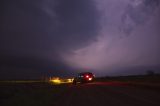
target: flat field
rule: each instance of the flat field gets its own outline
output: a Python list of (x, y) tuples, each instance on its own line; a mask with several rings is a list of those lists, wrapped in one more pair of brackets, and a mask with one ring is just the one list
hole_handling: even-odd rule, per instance
[(154, 83), (152, 78), (152, 83), (149, 81), (144, 80), (144, 78), (134, 80), (131, 77), (132, 81), (129, 78), (128, 80), (121, 77), (122, 78), (113, 78), (108, 79), (104, 78), (96, 79), (96, 81), (92, 83), (82, 84), (72, 85), (71, 83), (55, 84), (47, 82), (39, 81), (1, 81), (0, 84), (0, 106), (107, 106), (105, 105), (112, 106), (160, 106), (160, 86), (159, 88), (160, 83), (156, 80)]

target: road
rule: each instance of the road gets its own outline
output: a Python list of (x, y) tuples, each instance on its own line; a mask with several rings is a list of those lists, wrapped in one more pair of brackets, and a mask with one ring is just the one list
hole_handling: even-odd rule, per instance
[(71, 85), (66, 89), (58, 96), (56, 97), (58, 98), (56, 102), (53, 103), (54, 106), (160, 106), (160, 92), (156, 90), (137, 87), (131, 86), (127, 84), (118, 82), (94, 82), (96, 83), (85, 84)]

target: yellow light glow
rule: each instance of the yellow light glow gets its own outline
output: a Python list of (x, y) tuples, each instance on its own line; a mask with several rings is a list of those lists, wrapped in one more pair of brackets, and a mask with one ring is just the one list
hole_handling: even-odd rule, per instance
[(53, 82), (58, 83), (62, 82), (59, 80), (53, 80)]
[(51, 79), (50, 81), (56, 84), (60, 84), (61, 82), (62, 81), (58, 78), (53, 78), (55, 79)]
[(51, 78), (50, 81), (50, 82), (54, 84), (58, 84), (71, 83), (73, 82), (73, 78), (63, 79), (58, 78), (60, 77), (53, 77), (55, 78)]
[(67, 79), (68, 84), (69, 83), (72, 83), (73, 81), (73, 79)]

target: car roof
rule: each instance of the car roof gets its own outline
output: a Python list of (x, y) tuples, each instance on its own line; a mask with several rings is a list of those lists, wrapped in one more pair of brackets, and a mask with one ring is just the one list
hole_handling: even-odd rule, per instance
[(81, 72), (83, 73), (79, 73), (79, 75), (88, 74), (93, 74), (90, 72)]

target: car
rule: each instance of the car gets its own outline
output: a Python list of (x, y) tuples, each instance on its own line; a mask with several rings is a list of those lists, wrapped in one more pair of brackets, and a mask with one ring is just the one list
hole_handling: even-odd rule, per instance
[(93, 73), (89, 72), (82, 72), (84, 73), (79, 73), (78, 76), (74, 77), (73, 82), (73, 84), (82, 83), (86, 83), (93, 82), (95, 77), (95, 75)]

